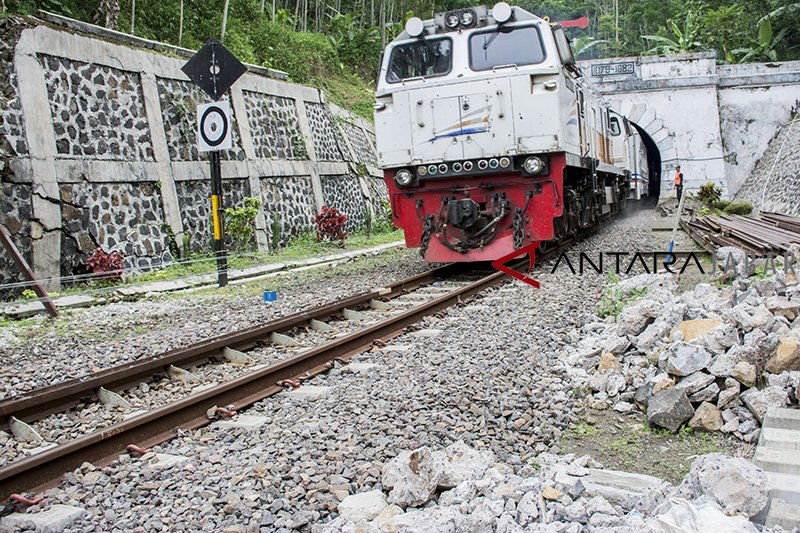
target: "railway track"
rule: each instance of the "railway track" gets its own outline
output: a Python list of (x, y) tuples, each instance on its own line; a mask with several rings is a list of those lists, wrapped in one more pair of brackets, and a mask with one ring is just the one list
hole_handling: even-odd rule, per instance
[[(158, 375), (171, 374), (179, 378), (194, 375), (184, 369), (199, 366), (234, 364), (241, 368), (236, 378), (211, 386), (199, 386), (182, 398), (128, 417), (92, 432), (45, 449), (0, 468), (0, 498), (4, 499), (14, 493), (47, 486), (57, 481), (61, 475), (88, 461), (97, 465), (108, 464), (131, 444), (144, 448), (166, 441), (178, 434), (204, 425), (215, 419), (218, 412), (237, 411), (284, 389), (283, 380), (304, 379), (328, 370), (336, 359), (344, 359), (368, 349), (377, 341), (387, 341), (423, 318), (457, 304), (502, 281), (506, 275), (495, 271), (476, 280), (457, 279), (468, 267), (453, 263), (379, 289), (350, 297), (341, 301), (290, 315), (267, 324), (224, 335), (195, 344), (44, 388), (0, 402), (0, 420), (4, 424), (24, 422), (23, 431), (31, 424), (90, 402), (103, 402), (119, 405), (120, 394)], [(259, 364), (246, 353), (255, 351), (264, 344), (283, 345), (286, 357), (268, 364)], [(322, 332), (324, 341), (312, 347), (288, 346), (296, 342), (290, 334), (301, 329)], [(351, 331), (340, 332), (336, 325), (366, 324)]]
[[(379, 289), (353, 296), (332, 304), (293, 314), (266, 324), (213, 338), (182, 348), (37, 390), (15, 398), (0, 401), (0, 422), (6, 425), (13, 419), (31, 422), (71, 409), (90, 396), (98, 400), (105, 391), (123, 391), (158, 374), (186, 372), (184, 368), (214, 361), (243, 362), (248, 356), (243, 351), (256, 349), (258, 345), (269, 342), (281, 344), (292, 338), (285, 334), (300, 329), (327, 330), (332, 320), (343, 318), (347, 322), (366, 322), (365, 326), (345, 333), (276, 361), (247, 368), (238, 376), (217, 385), (202, 386), (180, 399), (121, 420), (108, 426), (18, 460), (0, 468), (0, 499), (4, 500), (14, 493), (41, 489), (56, 484), (61, 475), (78, 467), (85, 462), (101, 465), (109, 464), (133, 444), (140, 450), (167, 441), (180, 433), (201, 427), (216, 419), (218, 413), (236, 412), (285, 389), (284, 383), (310, 378), (331, 368), (335, 360), (348, 358), (370, 348), (377, 342), (386, 342), (425, 317), (462, 303), (481, 292), (508, 279), (506, 273), (494, 271), (477, 279), (454, 281), (453, 275), (469, 274), (470, 264), (450, 264)], [(580, 236), (538, 254), (537, 261), (556, 255), (605, 226), (600, 224)], [(440, 286), (421, 302), (418, 298), (404, 309), (399, 304), (403, 297), (431, 286), (439, 280), (450, 287)], [(364, 319), (368, 308), (386, 318), (373, 322)], [(512, 265), (514, 269), (525, 268), (528, 263), (527, 258)]]

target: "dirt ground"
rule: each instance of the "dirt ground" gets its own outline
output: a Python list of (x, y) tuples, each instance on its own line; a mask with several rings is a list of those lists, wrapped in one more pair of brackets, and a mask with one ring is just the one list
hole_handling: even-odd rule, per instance
[(602, 463), (605, 468), (653, 475), (675, 484), (680, 482), (689, 469), (693, 460), (696, 456), (714, 452), (749, 458), (754, 454), (754, 446), (740, 441), (734, 437), (718, 433), (695, 432), (689, 428), (683, 428), (676, 434), (649, 426), (643, 413), (621, 414), (610, 409), (602, 411), (587, 411), (575, 429), (564, 431), (559, 442), (561, 453), (574, 453), (579, 456), (588, 455)]

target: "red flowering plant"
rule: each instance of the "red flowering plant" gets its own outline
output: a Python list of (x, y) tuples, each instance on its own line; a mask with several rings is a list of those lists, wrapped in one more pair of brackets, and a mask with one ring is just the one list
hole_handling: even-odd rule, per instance
[(101, 279), (115, 281), (121, 279), (123, 271), (123, 256), (118, 252), (112, 252), (108, 253), (99, 247), (86, 259), (86, 267), (91, 273), (96, 275), (94, 279)]
[(344, 246), (344, 242), (348, 235), (345, 231), (345, 227), (347, 219), (347, 214), (339, 213), (337, 209), (332, 207), (322, 206), (321, 212), (315, 216), (315, 220), (317, 240), (321, 241), (326, 239), (330, 241), (338, 241), (341, 246)]

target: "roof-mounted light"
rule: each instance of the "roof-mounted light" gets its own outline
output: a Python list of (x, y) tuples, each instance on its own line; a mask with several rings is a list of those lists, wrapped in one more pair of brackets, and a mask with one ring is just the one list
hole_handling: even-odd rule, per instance
[(499, 2), (492, 7), (491, 14), (492, 18), (499, 24), (502, 24), (509, 21), (512, 15), (512, 8), (508, 3), (504, 2)]
[(452, 12), (445, 15), (445, 25), (450, 29), (454, 29), (458, 26), (459, 22), (459, 17), (457, 13)]
[(460, 21), (463, 26), (471, 26), (475, 21), (475, 13), (471, 10), (466, 10), (461, 13)]
[(414, 17), (405, 22), (405, 30), (407, 34), (411, 37), (418, 37), (423, 34), (424, 30), (424, 24), (422, 20), (418, 17)]

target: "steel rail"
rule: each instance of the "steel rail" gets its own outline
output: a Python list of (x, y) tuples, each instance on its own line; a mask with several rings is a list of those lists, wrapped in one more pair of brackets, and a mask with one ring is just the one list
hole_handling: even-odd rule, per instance
[(407, 327), (418, 322), (422, 318), (462, 302), (466, 299), (504, 280), (507, 274), (496, 272), (483, 278), (409, 310), (267, 367), (137, 416), (131, 418), (0, 468), (0, 499), (5, 499), (12, 493), (44, 487), (56, 483), (62, 474), (76, 468), (87, 461), (98, 465), (109, 464), (132, 443), (145, 447), (168, 440), (178, 434), (178, 430), (187, 431), (211, 423), (207, 413), (216, 406), (231, 406), (239, 410), (282, 390), (276, 383), (308, 372), (314, 374), (326, 370), (330, 361), (359, 353), (370, 347), (378, 339), (387, 340), (399, 334)]
[(405, 291), (429, 284), (437, 279), (465, 268), (460, 264), (450, 264), (388, 285), (384, 288), (363, 293), (329, 304), (292, 314), (265, 324), (225, 334), (183, 347), (114, 367), (89, 375), (69, 380), (15, 397), (0, 401), (0, 422), (6, 427), (11, 416), (26, 422), (36, 421), (54, 413), (65, 411), (75, 406), (81, 399), (94, 396), (100, 387), (117, 391), (132, 387), (154, 375), (162, 373), (171, 365), (182, 367), (191, 366), (213, 357), (220, 356), (225, 347), (240, 350), (245, 350), (266, 339), (271, 333), (284, 332), (303, 325), (312, 319), (321, 320), (341, 313), (343, 309), (365, 306), (373, 299), (396, 297)]

